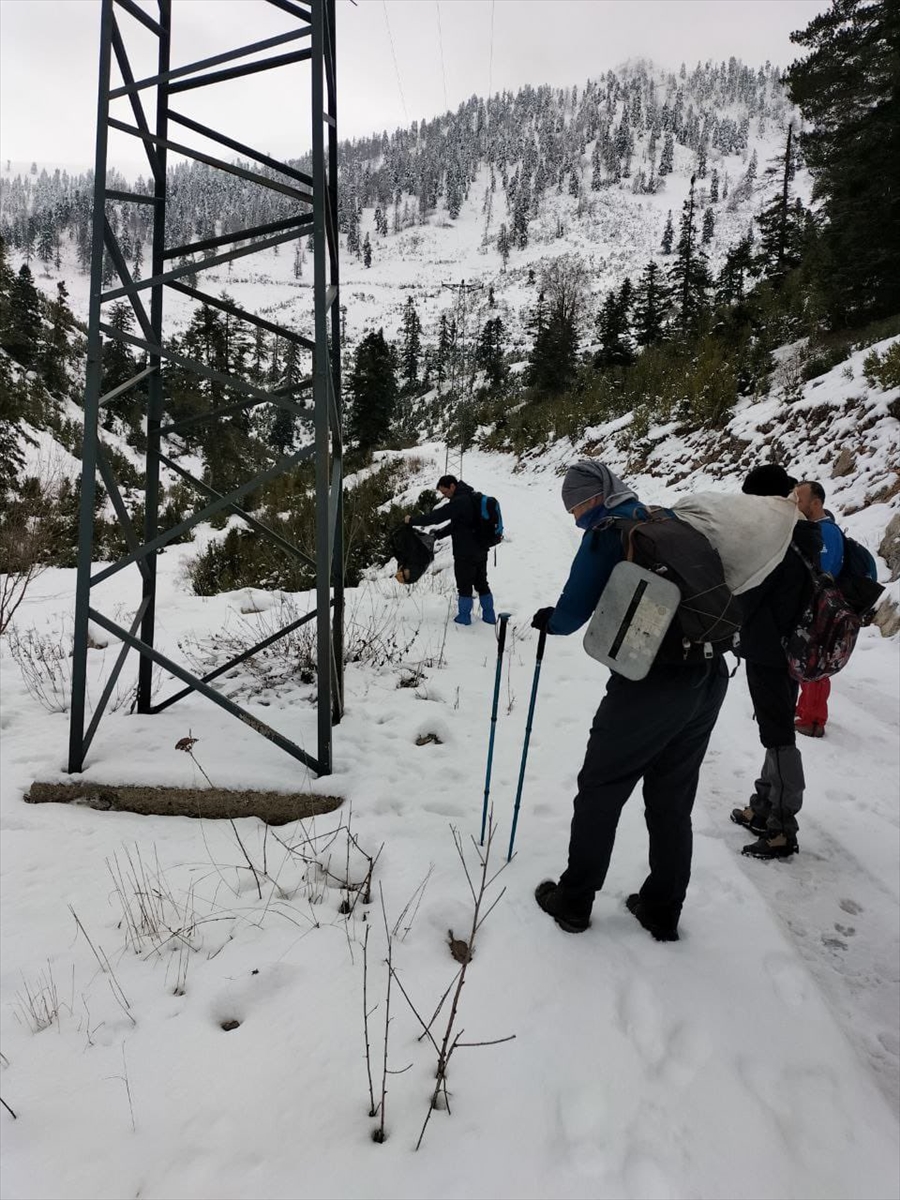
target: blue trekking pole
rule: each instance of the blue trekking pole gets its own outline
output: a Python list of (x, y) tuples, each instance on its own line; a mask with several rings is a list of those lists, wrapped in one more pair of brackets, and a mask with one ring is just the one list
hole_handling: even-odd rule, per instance
[(512, 857), (525, 772), (537, 692), (547, 633), (546, 628), (542, 628), (539, 635), (534, 676), (527, 719), (524, 744), (515, 801), (507, 861)]
[(485, 832), (488, 813), (488, 807), (494, 743), (497, 719), (500, 685), (507, 624), (512, 614), (502, 611), (499, 615), (499, 626), (497, 660), (495, 678), (486, 774), (480, 844), (484, 844)]

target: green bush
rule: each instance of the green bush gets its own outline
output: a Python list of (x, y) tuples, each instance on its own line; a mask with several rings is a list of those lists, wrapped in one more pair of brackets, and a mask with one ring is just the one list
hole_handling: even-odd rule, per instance
[(883, 390), (889, 390), (900, 387), (900, 339), (882, 353), (873, 350), (866, 358), (863, 363), (864, 376), (871, 387), (877, 387)]
[[(212, 542), (188, 564), (188, 577), (195, 594), (206, 595), (247, 587), (301, 591), (315, 586), (315, 568), (282, 550), (256, 530), (232, 527), (223, 539)], [(386, 562), (391, 556), (389, 532), (411, 511), (425, 511), (438, 501), (433, 491), (422, 492), (415, 507), (390, 503), (411, 468), (401, 460), (386, 462), (344, 492), (344, 574), (347, 587), (357, 586), (368, 567)], [(283, 476), (271, 496), (267, 493), (262, 522), (314, 560), (316, 545), (316, 511), (312, 480), (305, 474), (294, 479), (294, 491)]]

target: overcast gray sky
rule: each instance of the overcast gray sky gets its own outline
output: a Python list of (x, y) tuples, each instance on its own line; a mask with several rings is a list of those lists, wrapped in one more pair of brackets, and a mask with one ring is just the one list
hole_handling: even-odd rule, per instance
[[(755, 66), (767, 60), (784, 67), (797, 55), (788, 36), (829, 6), (827, 0), (358, 0), (338, 0), (339, 130), (344, 137), (359, 136), (434, 115), (472, 95), (545, 83), (569, 87), (633, 57), (645, 57), (669, 68), (734, 55)], [(0, 0), (0, 156), (5, 160), (89, 165), (93, 159), (100, 0)], [(309, 146), (308, 69), (301, 64), (245, 80), (220, 84), (179, 98), (179, 109), (261, 149), (286, 157), (302, 153)], [(292, 20), (261, 0), (173, 0), (173, 66), (291, 28)], [(119, 19), (134, 57), (137, 76), (152, 73), (149, 35), (121, 9)], [(137, 161), (133, 145), (126, 138), (110, 151), (115, 161)], [(157, 9), (149, 0), (140, 0), (149, 12)]]

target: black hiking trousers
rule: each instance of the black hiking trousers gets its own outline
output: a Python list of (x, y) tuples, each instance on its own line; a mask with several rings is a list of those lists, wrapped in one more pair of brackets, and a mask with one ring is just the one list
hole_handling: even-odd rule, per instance
[(765, 748), (793, 746), (796, 740), (794, 723), (799, 684), (789, 675), (787, 661), (777, 666), (762, 664), (746, 660), (746, 678), (761, 742)]
[(655, 665), (644, 680), (631, 681), (613, 673), (593, 722), (575, 799), (567, 868), (558, 882), (568, 911), (589, 916), (595, 893), (602, 888), (608, 871), (620, 812), (641, 778), (649, 843), (649, 873), (639, 893), (652, 919), (665, 926), (677, 926), (690, 878), (692, 851), (691, 814), (703, 759), (727, 689), (729, 671), (719, 655), (708, 663), (682, 666)]
[(490, 589), (487, 577), (487, 564), (488, 552), (484, 550), (483, 554), (454, 556), (454, 571), (458, 594), (467, 597), (471, 597), (474, 591), (480, 596), (490, 594)]

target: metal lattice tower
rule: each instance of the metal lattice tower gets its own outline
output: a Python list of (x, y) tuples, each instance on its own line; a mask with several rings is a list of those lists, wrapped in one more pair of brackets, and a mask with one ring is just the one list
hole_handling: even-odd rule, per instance
[[(154, 16), (132, 0), (102, 0), (90, 300), (68, 771), (79, 772), (130, 650), (139, 654), (137, 711), (157, 714), (191, 693), (201, 694), (322, 776), (332, 770), (332, 728), (342, 714), (343, 647), (342, 445), (340, 407), (340, 342), (337, 187), (335, 0), (257, 0), (289, 15), (291, 30), (178, 67), (170, 64), (173, 0), (157, 0)], [(193, 526), (223, 512), (234, 514), (289, 556), (316, 568), (316, 609), (201, 678), (154, 647), (157, 610), (157, 552)], [(176, 111), (171, 102), (186, 91), (299, 63), (310, 64), (311, 173), (302, 172)], [(305, 448), (282, 457), (223, 496), (167, 455), (163, 439), (198, 421), (214, 422), (261, 405), (274, 405), (309, 423), (310, 411), (296, 403), (304, 389), (313, 396), (311, 440)], [(291, 342), (312, 354), (312, 377), (268, 390), (175, 352), (164, 344), (164, 310), (168, 288)], [(214, 679), (313, 618), (316, 622), (318, 725), (315, 757), (210, 686)], [(284, 219), (172, 246), (166, 245), (167, 153), (190, 158), (288, 198), (295, 211)], [(209, 268), (311, 234), (313, 245), (313, 338), (306, 337), (197, 289), (193, 278)], [(98, 431), (100, 407), (140, 384), (146, 391), (147, 444), (144, 529), (137, 530), (129, 515), (112, 465), (101, 444)], [(241, 499), (310, 458), (315, 460), (316, 544), (314, 560), (241, 507)], [(167, 363), (228, 387), (240, 400), (179, 421), (165, 417), (163, 379)], [(153, 206), (151, 275), (135, 281), (108, 217), (108, 202)], [(153, 194), (121, 191), (107, 187), (107, 155), (110, 130), (134, 136), (145, 150)], [(96, 476), (108, 491), (128, 552), (116, 562), (96, 570), (91, 561)], [(92, 604), (92, 589), (133, 563), (140, 574), (140, 593), (130, 627), (121, 627)], [(86, 727), (87, 653), (91, 621), (123, 643), (117, 661)], [(106, 395), (101, 394), (103, 335), (146, 353), (146, 368)], [(170, 529), (160, 529), (160, 467), (165, 465), (198, 493), (195, 511)], [(155, 38), (156, 74), (136, 81), (129, 56), (129, 38), (148, 32)], [(172, 140), (171, 126), (177, 126), (268, 168), (269, 174)], [(112, 327), (104, 318), (104, 306), (125, 297), (139, 327), (135, 335)], [(157, 701), (150, 689), (155, 665), (185, 686)], [(133, 123), (117, 119), (109, 111), (114, 101), (130, 104)], [(104, 251), (119, 278), (103, 290)], [(112, 61), (116, 61), (122, 84), (111, 84)], [(200, 262), (184, 264), (195, 253), (209, 255)]]

